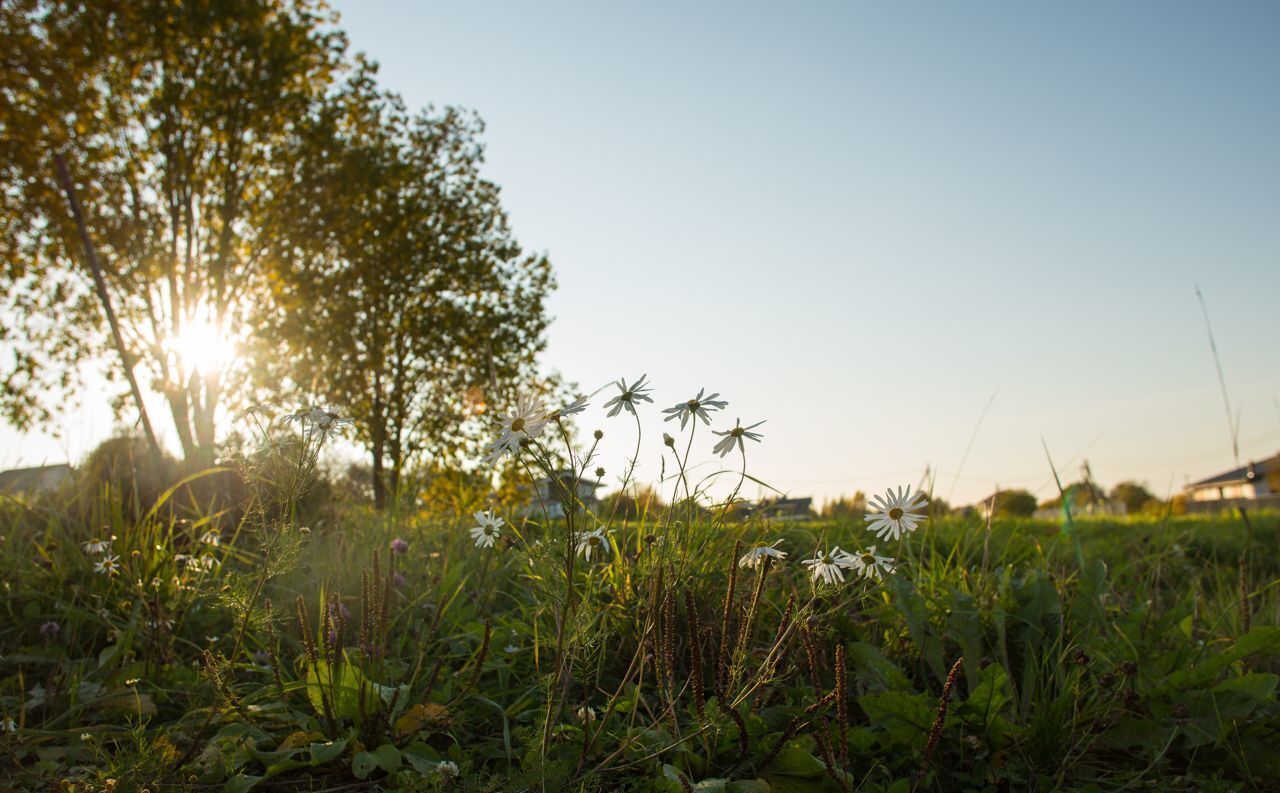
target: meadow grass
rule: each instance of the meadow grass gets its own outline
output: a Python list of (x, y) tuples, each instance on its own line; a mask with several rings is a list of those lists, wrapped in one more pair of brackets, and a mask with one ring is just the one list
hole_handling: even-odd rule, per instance
[[(735, 520), (731, 511), (678, 503), (627, 521), (569, 506), (566, 519), (508, 515), (492, 548), (477, 547), (469, 515), (390, 511), (312, 498), (321, 436), (319, 442), (249, 453), (232, 466), (245, 483), (232, 498), (201, 495), (200, 484), (225, 474), (199, 473), (145, 504), (114, 482), (0, 506), (5, 623), (0, 629), (0, 746), (9, 786), (34, 790), (249, 789), (794, 791), (1029, 790), (1270, 790), (1280, 778), (1278, 680), (1280, 644), (1280, 515), (1165, 516), (1063, 522), (956, 516), (930, 519), (892, 544), (896, 570), (824, 584), (799, 563), (819, 549), (868, 545), (863, 522)], [(743, 566), (740, 556), (765, 544), (789, 555)], [(591, 530), (606, 539), (589, 560), (579, 551)], [(562, 462), (549, 450), (538, 464), (553, 470)], [(84, 549), (93, 540), (110, 542), (109, 553)], [(584, 451), (572, 463), (586, 470), (592, 457)]]

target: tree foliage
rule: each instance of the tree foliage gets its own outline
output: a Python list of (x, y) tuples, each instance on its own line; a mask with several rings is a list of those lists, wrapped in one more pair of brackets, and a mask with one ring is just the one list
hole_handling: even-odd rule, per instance
[(454, 108), (409, 115), (397, 96), (378, 92), (371, 67), (362, 64), (347, 83), (294, 128), (279, 177), (282, 203), (270, 229), (273, 314), (266, 326), (273, 346), (265, 372), (282, 368), (305, 397), (333, 402), (361, 418), (357, 430), (370, 451), (376, 503), (398, 489), (402, 469), (414, 456), (441, 460), (468, 446), (477, 416), (517, 384), (531, 379), (548, 320), (542, 304), (553, 280), (546, 257), (524, 253), (511, 233), (496, 185), (480, 176), (482, 123), (473, 115)]
[(178, 4), (157, 0), (81, 4), (42, 0), (19, 0), (0, 11), (0, 37), (6, 57), (0, 108), (0, 257), (4, 263), (6, 338), (14, 357), (3, 374), (0, 408), (20, 428), (49, 420), (55, 405), (79, 384), (80, 364), (106, 352), (101, 306), (89, 285), (74, 227), (53, 175), (52, 155), (61, 152), (68, 162), (126, 339), (123, 354), (145, 382), (164, 396), (185, 455), (212, 454), (219, 408), (228, 394), (241, 395), (248, 367), (191, 355), (195, 333), (248, 340), (262, 293), (262, 249), (259, 234), (274, 198), (267, 186), (289, 129), (326, 90), (343, 65), (344, 37), (322, 24), (321, 5), (310, 0), (200, 0)]

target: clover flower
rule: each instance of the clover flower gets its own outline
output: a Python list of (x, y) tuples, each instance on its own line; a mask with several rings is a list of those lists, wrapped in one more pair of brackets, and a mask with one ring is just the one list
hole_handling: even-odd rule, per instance
[(830, 584), (838, 584), (844, 581), (844, 570), (852, 568), (854, 564), (852, 557), (838, 547), (825, 551), (815, 550), (814, 558), (805, 560), (801, 563), (810, 567), (811, 576), (815, 582), (820, 580)]
[(739, 567), (756, 568), (762, 564), (765, 558), (772, 558), (780, 563), (787, 556), (786, 552), (777, 549), (776, 546), (781, 543), (783, 539), (779, 539), (770, 545), (759, 544), (749, 549), (738, 561)]
[(895, 568), (895, 561), (890, 557), (876, 555), (876, 547), (874, 545), (858, 553), (851, 555), (854, 570), (865, 578), (880, 580), (884, 574), (891, 574)]
[(714, 446), (712, 451), (722, 457), (730, 453), (735, 445), (745, 453), (743, 437), (758, 442), (762, 439), (759, 433), (751, 432), (754, 428), (763, 425), (764, 421), (745, 427), (741, 426), (740, 419), (736, 419), (736, 426), (729, 431), (714, 431), (712, 433), (723, 437)]
[(409, 547), (408, 542), (402, 538), (394, 538), (390, 544), (390, 549), (393, 553), (401, 555), (405, 554)]
[(669, 421), (679, 418), (680, 422), (680, 429), (683, 430), (690, 419), (701, 419), (705, 425), (710, 425), (709, 412), (720, 410), (727, 406), (727, 401), (718, 400), (719, 393), (714, 393), (709, 396), (704, 396), (705, 389), (700, 389), (697, 396), (663, 411), (667, 416), (663, 421)]
[(576, 550), (583, 555), (586, 561), (590, 562), (593, 554), (597, 550), (603, 555), (608, 555), (610, 547), (608, 537), (601, 526), (592, 531), (584, 533), (579, 537)]
[(474, 516), (478, 524), (469, 531), (477, 548), (492, 548), (500, 534), (500, 530), (505, 522), (502, 518), (494, 515), (491, 509), (484, 512), (475, 512)]
[(60, 625), (55, 621), (47, 621), (42, 624), (40, 628), (40, 635), (50, 638), (56, 638), (60, 632)]
[(435, 770), (444, 780), (448, 781), (456, 778), (460, 775), (460, 770), (458, 766), (455, 762), (446, 760), (437, 763)]
[(607, 417), (614, 417), (624, 409), (636, 416), (635, 405), (640, 401), (653, 403), (653, 399), (646, 394), (652, 389), (645, 381), (648, 374), (643, 374), (628, 387), (625, 378), (615, 382), (621, 393), (605, 403), (603, 408), (613, 408), (607, 413)]
[(534, 396), (523, 396), (518, 399), (514, 410), (511, 414), (499, 417), (502, 424), (499, 438), (489, 445), (490, 453), (485, 459), (485, 464), (491, 465), (507, 452), (517, 453), (522, 442), (539, 436), (546, 422), (546, 414), (540, 400)]
[(914, 531), (925, 518), (924, 509), (929, 503), (923, 493), (912, 495), (910, 485), (907, 485), (905, 493), (900, 485), (896, 493), (891, 489), (887, 490), (885, 495), (873, 497), (873, 506), (877, 511), (866, 516), (866, 521), (870, 523), (869, 530), (884, 540), (897, 540), (904, 534)]

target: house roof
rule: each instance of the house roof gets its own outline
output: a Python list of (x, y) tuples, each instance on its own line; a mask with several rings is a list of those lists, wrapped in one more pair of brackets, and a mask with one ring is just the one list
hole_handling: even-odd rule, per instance
[(1250, 462), (1245, 465), (1190, 484), (1187, 489), (1204, 488), (1251, 481), (1259, 476), (1263, 476), (1275, 470), (1280, 470), (1280, 453), (1264, 460)]
[(71, 474), (72, 470), (70, 465), (66, 464), (49, 465), (0, 471), (0, 492), (17, 492), (41, 490), (56, 486)]

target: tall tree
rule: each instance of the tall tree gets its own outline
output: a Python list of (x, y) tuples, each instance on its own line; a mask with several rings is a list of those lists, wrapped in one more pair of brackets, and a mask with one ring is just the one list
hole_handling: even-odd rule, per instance
[(52, 406), (77, 386), (80, 363), (99, 357), (107, 344), (101, 296), (94, 291), (65, 193), (58, 190), (53, 155), (64, 155), (122, 328), (123, 358), (147, 384), (164, 395), (182, 450), (187, 457), (206, 458), (213, 454), (218, 407), (249, 375), (245, 361), (219, 354), (228, 344), (248, 339), (264, 289), (260, 231), (274, 199), (268, 186), (293, 125), (328, 91), (344, 62), (345, 39), (327, 25), (319, 0), (124, 0), (84, 3), (55, 0), (15, 0), (0, 5), (0, 50), (5, 60), (0, 92), (0, 273), (6, 290), (0, 309), (12, 360), (0, 370), (0, 411), (18, 426), (29, 427), (51, 418)]
[(370, 453), (375, 501), (380, 508), (398, 490), (403, 469), (414, 456), (431, 456), (436, 463), (468, 445), (477, 412), (534, 375), (535, 354), (542, 348), (548, 320), (543, 301), (554, 284), (546, 257), (524, 253), (511, 232), (496, 185), (482, 177), (482, 124), (474, 115), (452, 108), (409, 116), (398, 97), (377, 91), (371, 66), (364, 63), (320, 110), (298, 123), (281, 177), (282, 208), (271, 231), (275, 320), (271, 327), (278, 351), (269, 357), (300, 392), (350, 411)]

